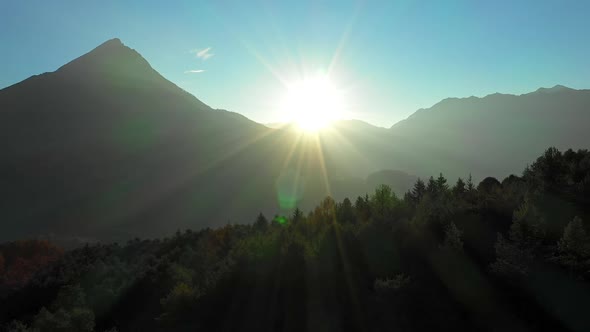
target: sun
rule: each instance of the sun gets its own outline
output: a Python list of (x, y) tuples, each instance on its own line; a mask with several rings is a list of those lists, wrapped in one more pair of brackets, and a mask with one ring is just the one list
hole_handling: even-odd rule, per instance
[(298, 127), (307, 132), (316, 132), (327, 127), (334, 121), (342, 117), (344, 106), (344, 102), (342, 94), (334, 85), (327, 75), (318, 75), (313, 77), (307, 78), (288, 84), (287, 91), (283, 101), (282, 111), (286, 116), (288, 122), (295, 123)]

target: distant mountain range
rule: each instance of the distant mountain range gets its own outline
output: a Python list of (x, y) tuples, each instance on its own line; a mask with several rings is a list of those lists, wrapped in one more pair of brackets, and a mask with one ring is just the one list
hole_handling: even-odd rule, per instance
[(547, 147), (570, 148), (589, 148), (590, 92), (558, 86), (519, 96), (495, 94), (480, 98), (446, 99), (428, 109), (422, 109), (388, 129), (353, 120), (335, 123), (330, 130), (319, 134), (317, 139), (301, 135), (293, 130), (272, 128), (256, 123), (237, 113), (213, 109), (163, 77), (138, 53), (114, 38), (53, 72), (34, 76), (0, 91), (0, 241), (19, 237), (52, 234), (57, 236), (111, 239), (168, 234), (180, 228), (198, 228), (223, 224), (252, 222), (257, 213), (287, 213), (296, 206), (306, 210), (324, 196), (331, 195), (338, 199), (370, 193), (378, 183), (388, 183), (400, 195), (411, 187), (417, 176), (425, 177), (443, 172), (451, 181), (470, 173), (477, 179), (490, 175), (500, 178), (519, 172)]

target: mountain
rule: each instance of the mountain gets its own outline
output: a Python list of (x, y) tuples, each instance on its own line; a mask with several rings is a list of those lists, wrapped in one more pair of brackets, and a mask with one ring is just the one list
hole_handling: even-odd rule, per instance
[(520, 171), (527, 163), (550, 146), (580, 148), (588, 147), (590, 90), (575, 90), (560, 86), (519, 96), (496, 94), (481, 98), (446, 99), (428, 109), (420, 110), (391, 128), (381, 128), (356, 120), (340, 121), (316, 135), (307, 135), (291, 128), (268, 128), (237, 113), (213, 109), (163, 77), (137, 52), (113, 38), (55, 71), (34, 76), (0, 91), (0, 241), (38, 235), (60, 238), (124, 240), (136, 236), (162, 236), (178, 229), (211, 227), (232, 223), (251, 223), (260, 211), (270, 217), (276, 213), (289, 214), (296, 206), (307, 211), (328, 194), (338, 200), (372, 193), (378, 183), (390, 184), (399, 197), (411, 187), (416, 178), (444, 173), (451, 182), (458, 176), (473, 174), (475, 181), (489, 175), (501, 178)]
[(541, 88), (534, 92), (521, 95), (494, 94), (481, 98), (474, 97), (464, 98), (448, 98), (427, 109), (419, 110), (406, 119), (391, 127), (392, 134), (399, 138), (407, 150), (404, 156), (413, 161), (400, 169), (413, 168), (416, 174), (432, 174), (441, 171), (446, 174), (455, 176), (464, 175), (470, 172), (478, 179), (487, 174), (496, 177), (503, 178), (509, 174), (516, 173), (533, 158), (541, 153), (549, 146), (554, 146), (560, 149), (582, 149), (590, 147), (590, 132), (587, 127), (590, 122), (590, 90), (577, 90), (558, 85), (552, 88)]
[[(199, 183), (202, 178), (217, 180), (216, 169), (236, 153), (232, 150), (255, 137), (266, 135), (268, 129), (236, 113), (212, 109), (193, 96), (162, 77), (135, 51), (123, 45), (120, 40), (113, 38), (85, 55), (70, 62), (54, 72), (35, 76), (0, 91), (0, 139), (2, 186), (0, 190), (0, 208), (3, 222), (2, 237), (12, 237), (31, 233), (68, 232), (95, 234), (100, 229), (115, 228), (127, 233), (127, 226), (136, 223), (129, 230), (153, 226), (143, 214), (180, 219), (189, 217), (176, 215), (188, 212), (180, 208), (173, 213), (162, 213), (178, 207), (168, 202), (181, 193), (207, 197), (198, 193), (208, 192), (212, 201), (225, 196), (208, 187), (213, 183)], [(233, 189), (229, 182), (235, 168), (230, 165), (226, 174), (227, 180), (215, 182), (227, 191)], [(167, 202), (170, 208), (163, 208), (156, 202)], [(190, 203), (185, 199), (176, 202), (185, 206)], [(192, 206), (208, 203), (193, 201)]]

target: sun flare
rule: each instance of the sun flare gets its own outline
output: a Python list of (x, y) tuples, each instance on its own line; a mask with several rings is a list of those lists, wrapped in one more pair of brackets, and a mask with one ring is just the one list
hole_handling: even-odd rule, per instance
[(322, 75), (313, 77), (294, 82), (288, 85), (288, 89), (285, 97), (283, 101), (282, 111), (286, 116), (289, 122), (294, 123), (303, 130), (309, 132), (315, 132), (327, 127), (334, 121), (342, 117), (344, 105), (342, 94), (332, 83), (328, 76)]

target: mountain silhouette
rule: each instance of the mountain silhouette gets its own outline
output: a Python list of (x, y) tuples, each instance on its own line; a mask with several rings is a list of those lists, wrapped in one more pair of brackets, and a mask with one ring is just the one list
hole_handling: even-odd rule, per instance
[[(414, 155), (415, 164), (404, 166), (413, 168), (417, 174), (436, 173), (437, 169), (428, 165), (435, 165), (441, 171), (453, 176), (471, 172), (479, 180), (485, 174), (497, 177), (504, 177), (516, 171), (551, 145), (561, 149), (580, 149), (589, 147), (590, 133), (587, 129), (590, 122), (590, 90), (577, 90), (558, 85), (551, 88), (543, 88), (531, 93), (520, 95), (501, 94), (497, 93), (481, 98), (474, 97), (464, 98), (448, 98), (427, 109), (419, 110), (406, 119), (394, 125), (391, 129), (392, 133), (405, 142), (406, 146)], [(434, 163), (423, 160), (437, 156)]]
[[(163, 201), (202, 176), (227, 157), (231, 150), (250, 139), (266, 132), (266, 128), (236, 113), (212, 109), (193, 96), (162, 77), (135, 51), (125, 46), (117, 39), (112, 39), (51, 73), (38, 75), (0, 91), (0, 132), (4, 133), (0, 146), (2, 152), (2, 181), (0, 210), (6, 223), (1, 233), (8, 238), (10, 231), (60, 232), (83, 231), (92, 234), (105, 227), (142, 219), (141, 213), (158, 201)], [(205, 183), (199, 190), (216, 192)], [(211, 202), (215, 202), (215, 194), (210, 194)]]
[(339, 200), (373, 192), (376, 183), (390, 184), (399, 196), (410, 188), (417, 176), (425, 177), (442, 172), (450, 179), (472, 173), (475, 180), (489, 174), (501, 178), (517, 172), (549, 146), (580, 148), (588, 147), (590, 91), (558, 86), (519, 96), (496, 94), (481, 98), (446, 99), (428, 109), (420, 110), (389, 129), (376, 127), (358, 120), (339, 121), (315, 138), (288, 128), (268, 128), (237, 113), (213, 109), (163, 77), (137, 52), (113, 38), (55, 71), (34, 76), (0, 91), (0, 152), (0, 240), (47, 234), (88, 239), (124, 239), (134, 236), (159, 236), (183, 229), (252, 222), (261, 211), (270, 216), (276, 213), (289, 213), (294, 208), (309, 209), (328, 194)]

